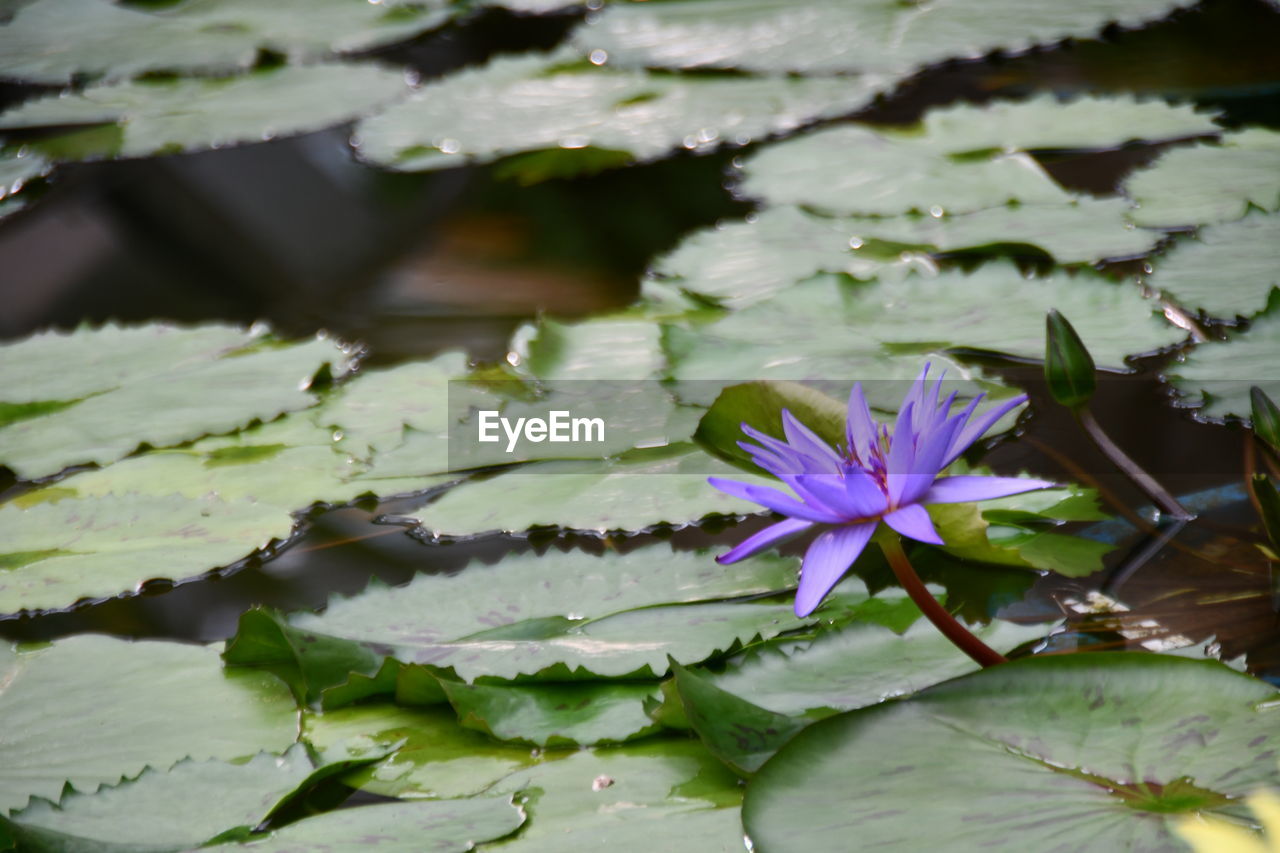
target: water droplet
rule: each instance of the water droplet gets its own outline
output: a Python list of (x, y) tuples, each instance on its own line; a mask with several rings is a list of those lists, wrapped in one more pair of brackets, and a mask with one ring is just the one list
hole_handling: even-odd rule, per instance
[(940, 206), (935, 205), (931, 206), (929, 211), (930, 215), (934, 218), (941, 218), (944, 214), (944, 209)]
[(864, 241), (860, 237), (854, 236), (849, 239), (849, 247), (854, 250), (860, 249), (864, 245)]
[(269, 333), (271, 329), (267, 322), (259, 320), (250, 325), (247, 331), (248, 335), (252, 337), (259, 337)]
[(406, 84), (411, 87), (416, 88), (421, 84), (421, 74), (414, 69), (406, 68), (403, 75)]
[(311, 386), (312, 382), (310, 377), (302, 379), (299, 383), (298, 388), (300, 391), (304, 391), (308, 390)]
[(735, 138), (735, 143), (740, 146), (748, 145), (753, 140), (748, 134), (738, 134)]
[(562, 138), (558, 143), (561, 148), (568, 149), (579, 149), (587, 147), (590, 142), (589, 136), (581, 135), (573, 135)]
[(586, 5), (585, 3), (587, 9), (593, 11), (597, 11), (603, 8), (604, 0), (587, 0)]
[(461, 146), (458, 140), (450, 138), (446, 138), (441, 140), (437, 146), (442, 153), (449, 154), (453, 154), (457, 153), (461, 150)]
[(759, 217), (757, 213), (751, 212), (753, 213), (748, 213), (745, 217), (745, 221), (749, 224), (754, 224), (758, 221)]
[(743, 166), (743, 161), (741, 157), (734, 157), (731, 161), (731, 166), (736, 169), (741, 169)]
[(614, 784), (614, 779), (606, 775), (602, 774), (594, 778), (591, 785), (593, 792), (598, 792), (610, 787)]
[(716, 140), (720, 134), (713, 129), (703, 128), (699, 130), (697, 135), (699, 143), (704, 144), (710, 143)]
[(1149, 263), (1143, 263), (1142, 269), (1145, 274), (1149, 274), (1153, 273), (1153, 266)]
[(597, 66), (604, 65), (608, 60), (608, 56), (607, 51), (600, 49), (595, 49), (590, 52), (588, 59), (592, 64)]
[(332, 434), (332, 440), (335, 442), (341, 441), (344, 436), (343, 430), (335, 430)]
[(518, 366), (521, 361), (520, 355), (514, 351), (509, 351), (506, 355), (505, 359), (507, 363), (513, 366)]
[(262, 131), (261, 137), (262, 141), (270, 141), (274, 139), (276, 134), (274, 130), (270, 128), (267, 128)]
[(690, 150), (695, 149), (698, 143), (696, 136), (692, 135), (684, 136), (683, 147)]
[(571, 621), (581, 621), (585, 619), (585, 615), (578, 613), (571, 612), (567, 613), (565, 618)]
[(540, 758), (542, 754), (542, 750), (538, 748), (533, 748), (530, 753), (530, 756), (535, 759)]

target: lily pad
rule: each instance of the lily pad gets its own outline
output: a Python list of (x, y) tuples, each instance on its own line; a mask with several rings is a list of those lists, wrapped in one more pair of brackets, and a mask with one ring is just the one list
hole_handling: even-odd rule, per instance
[(15, 501), (0, 507), (0, 539), (6, 552), (0, 556), (0, 613), (66, 608), (79, 601), (135, 592), (152, 579), (184, 580), (233, 563), (276, 540), (287, 539), (295, 522), (286, 510), (245, 501), (225, 502), (214, 497), (192, 500), (177, 496), (126, 495), (97, 498), (71, 498), (25, 507)]
[(356, 705), (305, 717), (304, 738), (327, 757), (356, 757), (377, 754), (390, 747), (396, 747), (394, 753), (374, 766), (354, 771), (343, 778), (347, 783), (381, 796), (448, 798), (474, 795), (488, 789), (493, 783), (525, 767), (560, 754), (553, 751), (531, 750), (528, 746), (501, 743), (480, 732), (462, 728), (450, 707), (407, 708), (385, 703)]
[(1165, 370), (1164, 375), (1171, 380), (1184, 405), (1198, 409), (1197, 415), (1208, 418), (1232, 417), (1247, 421), (1251, 419), (1250, 387), (1258, 386), (1273, 400), (1280, 399), (1280, 311), (1273, 310), (1256, 317), (1247, 331), (1236, 332), (1225, 342), (1209, 342), (1199, 345)]
[(335, 810), (304, 819), (272, 832), (264, 839), (214, 846), (214, 850), (239, 849), (252, 853), (293, 853), (302, 850), (337, 849), (366, 849), (396, 853), (465, 853), (475, 849), (477, 844), (502, 838), (517, 830), (525, 820), (524, 811), (506, 796), (484, 796), (472, 798), (400, 803), (384, 803)]
[(682, 738), (649, 741), (612, 749), (583, 750), (561, 760), (547, 762), (515, 773), (494, 787), (495, 792), (510, 792), (524, 799), (530, 820), (517, 836), (486, 848), (521, 853), (575, 849), (661, 850), (676, 853), (735, 853), (742, 848), (742, 831), (737, 807), (742, 795), (735, 776), (720, 764), (698, 742)]
[[(977, 665), (926, 621), (919, 619), (901, 635), (875, 623), (855, 622), (836, 631), (823, 632), (811, 643), (796, 643), (749, 652), (728, 666), (723, 673), (703, 676), (713, 685), (780, 715), (851, 710), (909, 694), (941, 681), (978, 670)], [(975, 635), (997, 651), (1006, 652), (1026, 642), (1045, 636), (1049, 628), (1044, 625), (1019, 625), (998, 619), (985, 626), (969, 626)]]
[[(765, 148), (746, 162), (742, 193), (774, 203), (800, 204), (829, 213), (888, 216), (912, 211), (937, 217), (999, 207), (1008, 204), (1069, 206), (1074, 200), (1025, 152), (1041, 149), (1104, 149), (1132, 139), (1158, 139), (1216, 132), (1219, 128), (1206, 116), (1191, 110), (1131, 99), (1085, 99), (1063, 104), (1047, 96), (1022, 102), (955, 107), (929, 112), (917, 128), (873, 129), (863, 126), (836, 126)], [(999, 219), (983, 223), (982, 232), (999, 226)]]
[(750, 220), (696, 233), (655, 264), (655, 272), (683, 288), (735, 309), (759, 302), (818, 272), (844, 273), (859, 279), (904, 277), (913, 270), (931, 270), (933, 263), (920, 255), (970, 251), (1028, 250), (1045, 252), (1060, 263), (1070, 264), (1146, 255), (1162, 237), (1159, 233), (1135, 229), (1126, 217), (1131, 206), (1122, 200), (1077, 198), (1063, 203), (996, 207), (964, 215), (820, 218), (792, 207), (769, 208)]
[(1140, 205), (1131, 217), (1135, 223), (1151, 227), (1179, 227), (1227, 222), (1239, 219), (1253, 206), (1272, 213), (1280, 208), (1280, 133), (1258, 128), (1223, 135), (1221, 144), (1207, 143), (1170, 150), (1149, 167), (1134, 173), (1124, 184), (1125, 192)]
[(451, 11), (444, 2), (359, 4), (335, 0), (286, 0), (266, 5), (246, 0), (192, 0), (150, 9), (100, 0), (37, 0), (25, 4), (8, 24), (0, 28), (0, 77), (48, 83), (67, 83), (76, 75), (120, 79), (151, 71), (224, 72), (251, 67), (263, 49), (278, 53), (293, 61), (313, 60), (337, 53), (358, 51), (406, 39), (438, 26), (450, 17)]
[[(363, 116), (401, 97), (408, 90), (402, 74), (370, 65), (334, 64), (299, 67), (285, 66), (258, 70), (236, 77), (212, 79), (178, 78), (152, 79), (91, 86), (80, 92), (30, 100), (0, 114), (0, 130), (74, 126), (76, 147), (60, 144), (67, 134), (44, 137), (32, 144), (65, 160), (103, 157), (139, 157), (249, 142), (317, 130)], [(102, 126), (112, 131), (89, 138), (82, 129)], [(86, 0), (96, 5), (110, 5), (100, 0)]]
[[(1185, 333), (1160, 319), (1157, 304), (1132, 287), (1083, 271), (1044, 278), (1026, 278), (1012, 264), (991, 263), (970, 273), (947, 271), (935, 276), (913, 275), (898, 281), (863, 283), (838, 275), (821, 275), (795, 285), (771, 298), (702, 326), (695, 333), (673, 334), (669, 339), (675, 379), (684, 380), (745, 381), (751, 379), (827, 380), (911, 379), (919, 370), (923, 353), (957, 347), (990, 350), (1033, 359), (1043, 358), (1045, 314), (1051, 307), (1080, 320), (1076, 327), (1099, 365), (1122, 368), (1127, 356), (1168, 347), (1183, 338)], [(902, 384), (885, 382), (884, 400), (872, 399), (872, 405), (891, 411), (902, 395)], [(949, 375), (968, 378), (976, 374), (949, 368)]]
[(227, 760), (250, 757), (261, 751), (284, 752), (295, 740), (299, 716), (287, 689), (272, 675), (254, 671), (224, 672), (215, 648), (151, 641), (128, 642), (103, 636), (81, 635), (41, 646), (0, 649), (0, 714), (6, 722), (0, 737), (0, 812), (23, 807), (31, 796), (57, 801), (67, 783), (85, 795), (150, 767), (166, 768), (185, 758)]
[(1110, 23), (1132, 26), (1163, 17), (1181, 4), (1167, 0), (1143, 0), (1122, 5), (1102, 0), (1036, 8), (1034, 15), (1024, 5), (1006, 0), (995, 5), (952, 3), (923, 8), (912, 5), (838, 0), (808, 0), (802, 3), (766, 0), (746, 4), (732, 0), (698, 0), (673, 4), (616, 3), (575, 38), (584, 51), (603, 50), (612, 62), (649, 67), (718, 68), (801, 73), (867, 71), (902, 73), (949, 58), (975, 58), (994, 50), (1014, 54), (1038, 44), (1094, 35)]
[(1210, 316), (1226, 319), (1251, 316), (1265, 309), (1272, 293), (1280, 284), (1280, 215), (1255, 212), (1237, 221), (1200, 228), (1195, 237), (1178, 242), (1167, 255), (1159, 258), (1149, 282), (1186, 309), (1199, 310)]
[(303, 747), (293, 747), (284, 757), (263, 753), (242, 764), (219, 761), (183, 761), (166, 770), (147, 769), (138, 778), (88, 794), (73, 791), (56, 804), (39, 799), (9, 818), (17, 827), (20, 840), (32, 850), (105, 849), (131, 850), (137, 853), (184, 850), (197, 847), (223, 833), (238, 829), (246, 833), (261, 822), (280, 800), (303, 784), (312, 773), (312, 765)]
[(463, 726), (487, 733), (501, 741), (527, 743), (537, 746), (593, 745), (604, 743), (619, 743), (656, 732), (659, 728), (645, 713), (646, 701), (655, 698), (657, 683), (600, 683), (521, 685), (468, 684), (441, 680), (445, 691)]
[(722, 144), (739, 144), (791, 130), (815, 120), (853, 112), (868, 103), (882, 82), (878, 79), (809, 80), (805, 79), (657, 75), (641, 71), (617, 71), (579, 62), (576, 52), (563, 50), (554, 53), (501, 57), (480, 68), (465, 70), (424, 86), (408, 100), (362, 122), (357, 129), (361, 157), (378, 165), (407, 171), (457, 167), (527, 151), (592, 148), (624, 153), (637, 162), (656, 159), (678, 149), (710, 149)]
[(535, 377), (546, 380), (643, 380), (658, 377), (666, 364), (661, 344), (661, 328), (655, 323), (624, 318), (600, 318), (570, 324), (549, 320), (521, 327), (514, 336), (512, 349), (517, 367)]
[(667, 447), (633, 451), (617, 459), (600, 461), (575, 460), (538, 462), (482, 480), (469, 481), (452, 489), (411, 517), (434, 536), (464, 537), (494, 531), (518, 532), (537, 527), (553, 527), (602, 533), (613, 530), (637, 531), (663, 524), (686, 525), (714, 515), (731, 516), (758, 513), (757, 505), (725, 495), (707, 484), (707, 475), (737, 474), (731, 466), (685, 443)]
[[(911, 698), (837, 715), (803, 730), (763, 767), (748, 787), (742, 815), (747, 833), (758, 848), (772, 851), (844, 849), (850, 837), (884, 850), (1026, 849), (1025, 831), (1052, 821), (1055, 844), (1074, 849), (1175, 849), (1170, 826), (1183, 813), (1242, 814), (1239, 799), (1260, 785), (1280, 782), (1275, 756), (1276, 722), (1262, 703), (1274, 704), (1276, 689), (1215, 663), (1133, 653), (1093, 654), (1023, 659), (938, 685)], [(920, 819), (925, 803), (930, 819)]]
[[(0, 381), (0, 410), (8, 424), (0, 427), (0, 461), (26, 480), (46, 476), (74, 464), (115, 462), (144, 444), (163, 447), (246, 426), (253, 420), (269, 420), (281, 414), (313, 405), (317, 399), (309, 390), (312, 378), (324, 368), (337, 375), (348, 368), (348, 355), (327, 339), (287, 345), (224, 327), (206, 327), (187, 330), (151, 326), (130, 330), (107, 327), (64, 335), (47, 333), (1, 347), (5, 374), (22, 375), (14, 384)], [(42, 377), (57, 372), (83, 375), (41, 383)], [(83, 370), (67, 370), (69, 364), (87, 365)]]

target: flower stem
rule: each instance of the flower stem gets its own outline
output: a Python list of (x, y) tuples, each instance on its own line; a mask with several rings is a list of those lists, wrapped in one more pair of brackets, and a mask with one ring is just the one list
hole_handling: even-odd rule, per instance
[(954, 644), (984, 668), (1007, 662), (1006, 658), (986, 645), (944, 609), (928, 590), (909, 561), (897, 536), (890, 534), (879, 538), (880, 545), (899, 583), (928, 619)]
[(1116, 445), (1104, 431), (1087, 407), (1081, 407), (1076, 412), (1077, 419), (1096, 446), (1131, 480), (1141, 489), (1164, 511), (1175, 518), (1182, 520), (1191, 520), (1195, 516), (1187, 510), (1150, 475)]

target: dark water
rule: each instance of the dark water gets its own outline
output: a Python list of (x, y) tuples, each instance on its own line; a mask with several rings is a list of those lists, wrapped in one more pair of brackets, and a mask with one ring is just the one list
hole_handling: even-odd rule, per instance
[[(647, 262), (693, 229), (744, 216), (751, 208), (728, 191), (730, 153), (676, 155), (658, 163), (524, 188), (480, 167), (417, 175), (385, 174), (353, 162), (340, 129), (258, 145), (132, 162), (86, 164), (62, 170), (39, 202), (0, 225), (0, 338), (19, 337), (39, 328), (106, 320), (250, 321), (265, 318), (283, 332), (306, 335), (321, 327), (369, 344), (371, 364), (388, 364), (460, 347), (480, 361), (501, 358), (512, 329), (541, 312), (570, 318), (630, 303)], [(1257, 550), (1257, 524), (1246, 502), (1221, 491), (1205, 498), (1200, 517), (1167, 542), (1143, 523), (1093, 531), (1117, 542), (1105, 572), (1078, 581), (995, 569), (964, 573), (926, 565), (968, 616), (1000, 612), (1030, 617), (1071, 610), (1066, 603), (1101, 590), (1132, 608), (1124, 617), (1072, 617), (1073, 630), (1057, 643), (1122, 646), (1142, 631), (1218, 640), (1227, 658), (1246, 653), (1253, 671), (1280, 676), (1280, 628), (1274, 571)], [(257, 603), (288, 609), (321, 607), (331, 594), (357, 592), (374, 576), (393, 583), (526, 549), (638, 547), (656, 534), (605, 543), (594, 539), (493, 536), (458, 543), (424, 543), (378, 517), (405, 513), (431, 498), (426, 496), (306, 513), (293, 540), (202, 580), (49, 614), (0, 620), (0, 638), (45, 639), (83, 631), (207, 641), (230, 636), (242, 611)], [(1206, 3), (1143, 30), (1054, 46), (1017, 58), (995, 57), (925, 69), (859, 117), (871, 122), (910, 122), (931, 106), (1038, 92), (1132, 92), (1185, 99), (1226, 112), (1228, 124), (1280, 124), (1280, 12), (1263, 1)], [(1243, 431), (1198, 423), (1173, 407), (1155, 372), (1166, 355), (1137, 363), (1135, 374), (1102, 381), (1095, 411), (1114, 438), (1173, 491), (1187, 495), (1242, 482)], [(1110, 469), (1064, 412), (1036, 395), (1035, 370), (1002, 363), (1008, 379), (1027, 386), (1035, 403), (1020, 440), (1002, 442), (988, 458), (997, 469), (1079, 479), (1104, 489), (1116, 512), (1139, 510), (1147, 500)], [(573, 14), (531, 20), (492, 10), (381, 55), (435, 77), (498, 52), (551, 47), (577, 19)], [(1130, 169), (1150, 161), (1162, 147), (1141, 145), (1081, 156), (1043, 158), (1054, 177), (1076, 190), (1107, 194)], [(678, 547), (705, 547), (739, 540), (742, 529), (661, 533)], [(36, 90), (5, 85), (0, 103), (19, 101)], [(0, 493), (14, 479), (0, 468)]]

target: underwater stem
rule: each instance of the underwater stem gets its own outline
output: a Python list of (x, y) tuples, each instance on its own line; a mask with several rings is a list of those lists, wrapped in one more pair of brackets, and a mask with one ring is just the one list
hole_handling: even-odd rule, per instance
[(1075, 412), (1079, 422), (1096, 446), (1132, 481), (1141, 489), (1165, 512), (1178, 519), (1185, 520), (1193, 519), (1194, 515), (1187, 510), (1153, 478), (1117, 446), (1104, 431), (1087, 407), (1082, 407)]
[(943, 608), (928, 590), (909, 561), (897, 536), (891, 534), (880, 538), (880, 544), (898, 582), (924, 614), (949, 640), (984, 668), (1007, 662), (1006, 658), (982, 642)]

